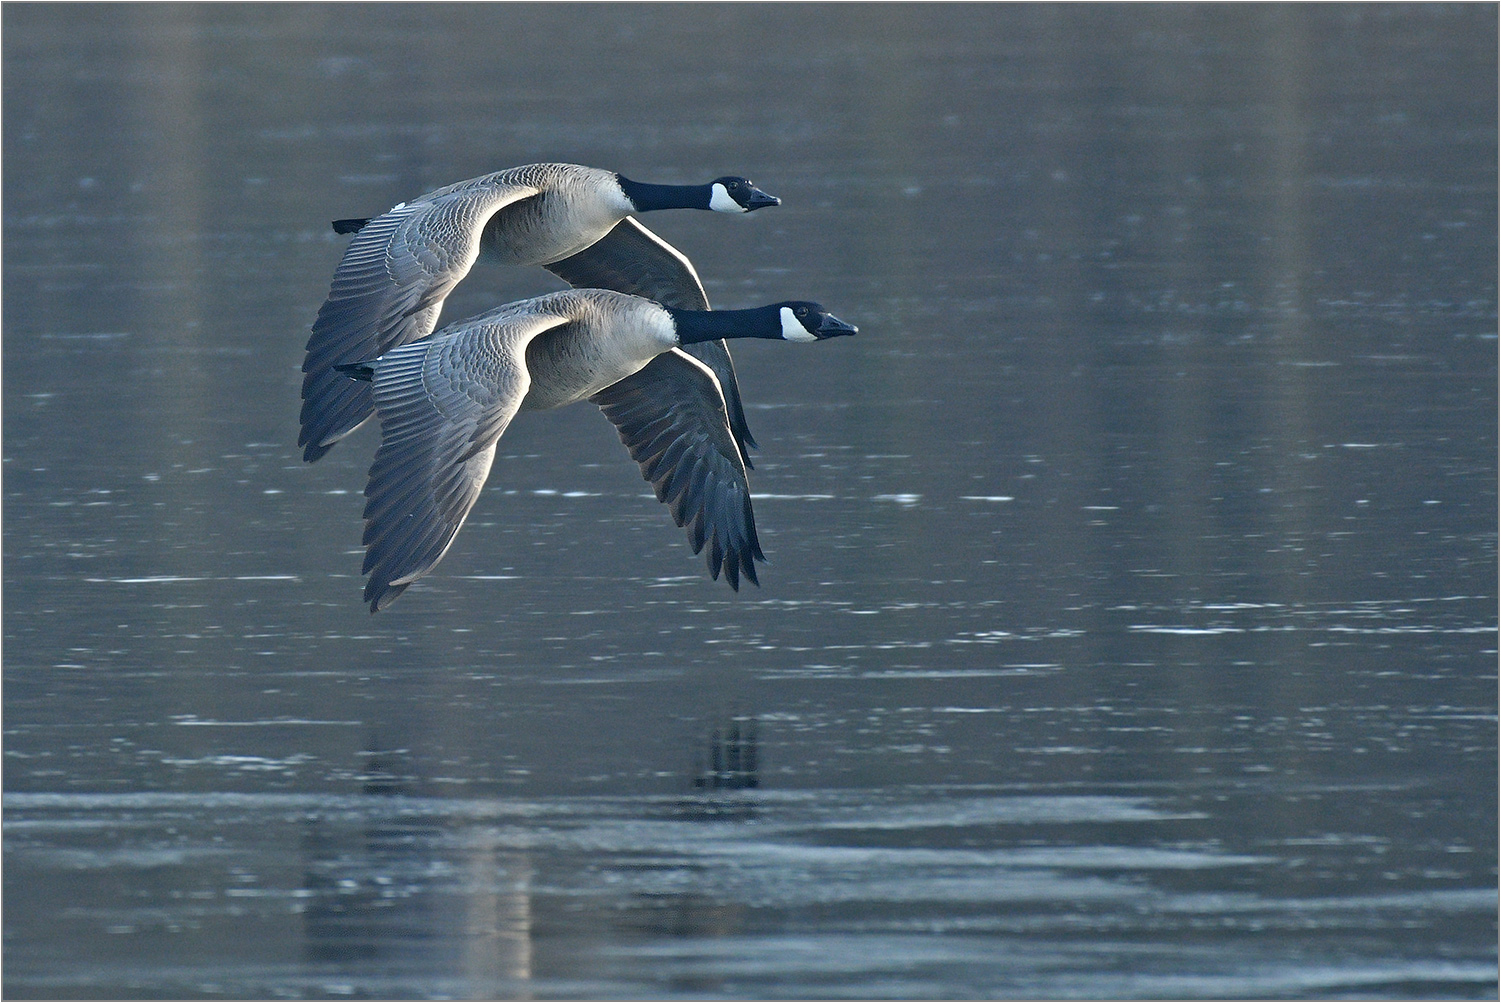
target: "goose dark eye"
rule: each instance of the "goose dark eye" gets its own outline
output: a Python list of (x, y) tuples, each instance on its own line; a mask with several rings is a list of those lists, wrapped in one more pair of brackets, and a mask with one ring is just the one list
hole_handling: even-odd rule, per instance
[(805, 307), (798, 307), (796, 311), (796, 315), (801, 318), (802, 317), (806, 317), (808, 314), (808, 309)]

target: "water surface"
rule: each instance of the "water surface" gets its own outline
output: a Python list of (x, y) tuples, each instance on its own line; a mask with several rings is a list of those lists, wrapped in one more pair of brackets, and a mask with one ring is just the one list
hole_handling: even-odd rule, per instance
[[(1492, 997), (1496, 995), (1496, 21), (1494, 8), (655, 7), (10, 6), (4, 9), (4, 991), (9, 997)], [(360, 494), (375, 439), (367, 428), (309, 467), (295, 447), (301, 348), (344, 244), (327, 220), (371, 213), (449, 181), (536, 159), (596, 164), (659, 182), (745, 173), (785, 204), (745, 218), (656, 213), (649, 224), (693, 258), (717, 307), (813, 297), (861, 327), (861, 336), (820, 345), (749, 344), (735, 354), (759, 450), (752, 482), (767, 565), (760, 590), (710, 582), (603, 419), (586, 407), (527, 417), (507, 430), (486, 492), (440, 569), (374, 618), (359, 603)], [(558, 286), (546, 273), (481, 268), (448, 302), (449, 319)]]

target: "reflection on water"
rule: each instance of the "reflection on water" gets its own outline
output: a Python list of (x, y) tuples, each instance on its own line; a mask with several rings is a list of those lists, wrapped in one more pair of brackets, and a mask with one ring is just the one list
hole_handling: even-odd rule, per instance
[[(934, 996), (965, 984), (988, 996), (1095, 997), (1375, 994), (1471, 994), (1495, 979), (1491, 964), (1428, 954), (1429, 944), (1490, 927), (1497, 903), (1494, 889), (1392, 887), (1379, 873), (1390, 864), (1382, 841), (1338, 832), (1249, 842), (1213, 835), (1221, 815), (1291, 798), (1384, 799), (1415, 807), (1424, 797), (1414, 789), (1274, 791), (1252, 785), (1218, 785), (1154, 796), (934, 787), (886, 794), (832, 790), (753, 794), (754, 813), (726, 819), (694, 798), (437, 799), (400, 796), (18, 795), (10, 806), (11, 867), (26, 871), (12, 894), (38, 893), (43, 882), (70, 899), (72, 882), (92, 877), (96, 892), (53, 917), (60, 929), (105, 927), (105, 946), (90, 948), (89, 964), (30, 976), (19, 984), (32, 994), (91, 994), (123, 984), (117, 957), (147, 951), (168, 994), (456, 996), (462, 997), (719, 995), (758, 985), (757, 995), (808, 997)], [(266, 946), (291, 932), (303, 942), (302, 957), (278, 957)], [(1400, 948), (1372, 954), (1358, 945), (1391, 938)], [(230, 955), (214, 934), (230, 926), (239, 932)], [(246, 944), (261, 961), (241, 968)]]
[(693, 785), (699, 789), (720, 790), (748, 790), (757, 788), (760, 783), (758, 760), (757, 724), (754, 717), (737, 714), (721, 726), (715, 726), (709, 736), (704, 763), (693, 778)]
[[(491, 996), (510, 983), (506, 995), (517, 996), (516, 984), (532, 978), (532, 860), (522, 847), (511, 846), (493, 829), (473, 825), (459, 830), (440, 813), (426, 816), (397, 808), (383, 813), (310, 811), (303, 819), (305, 834), (300, 849), (305, 869), (289, 910), (301, 917), (307, 972), (337, 973), (365, 967), (421, 979), (451, 974), (466, 996)], [(272, 899), (285, 898), (270, 890)]]
[[(1496, 8), (791, 6), (206, 7), (4, 6), (4, 989), (6, 996), (1489, 997), (1496, 995)], [(863, 330), (836, 366), (793, 367), (750, 344), (735, 357), (758, 440), (753, 486), (767, 565), (758, 590), (708, 581), (599, 414), (580, 407), (516, 422), (503, 438), (489, 486), (444, 565), (377, 618), (359, 604), (360, 506), (373, 429), (309, 467), (295, 448), (301, 349), (344, 243), (326, 225), (485, 171), (544, 158), (595, 164), (666, 182), (744, 171), (784, 197), (783, 207), (711, 226), (690, 213), (651, 221), (695, 262), (716, 305), (816, 297)], [(464, 282), (445, 311), (459, 318), (556, 285), (541, 271), (489, 269)]]

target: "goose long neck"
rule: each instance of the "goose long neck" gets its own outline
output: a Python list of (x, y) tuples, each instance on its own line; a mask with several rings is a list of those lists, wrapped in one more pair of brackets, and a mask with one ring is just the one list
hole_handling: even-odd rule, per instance
[(752, 309), (701, 311), (669, 309), (681, 345), (725, 339), (756, 338), (779, 340), (783, 337), (779, 312), (776, 305)]
[(664, 185), (636, 182), (617, 174), (620, 187), (639, 212), (678, 208), (693, 208), (706, 209), (710, 208), (711, 191), (708, 185)]

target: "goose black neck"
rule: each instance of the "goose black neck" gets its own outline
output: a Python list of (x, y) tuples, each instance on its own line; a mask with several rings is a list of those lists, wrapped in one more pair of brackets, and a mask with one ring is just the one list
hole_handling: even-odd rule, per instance
[(779, 308), (774, 305), (752, 309), (703, 311), (667, 309), (673, 319), (680, 343), (689, 344), (723, 339), (750, 338), (782, 339), (782, 332)]
[(678, 208), (691, 208), (710, 209), (710, 191), (707, 185), (662, 185), (636, 182), (622, 176), (616, 175), (621, 188), (639, 212)]

